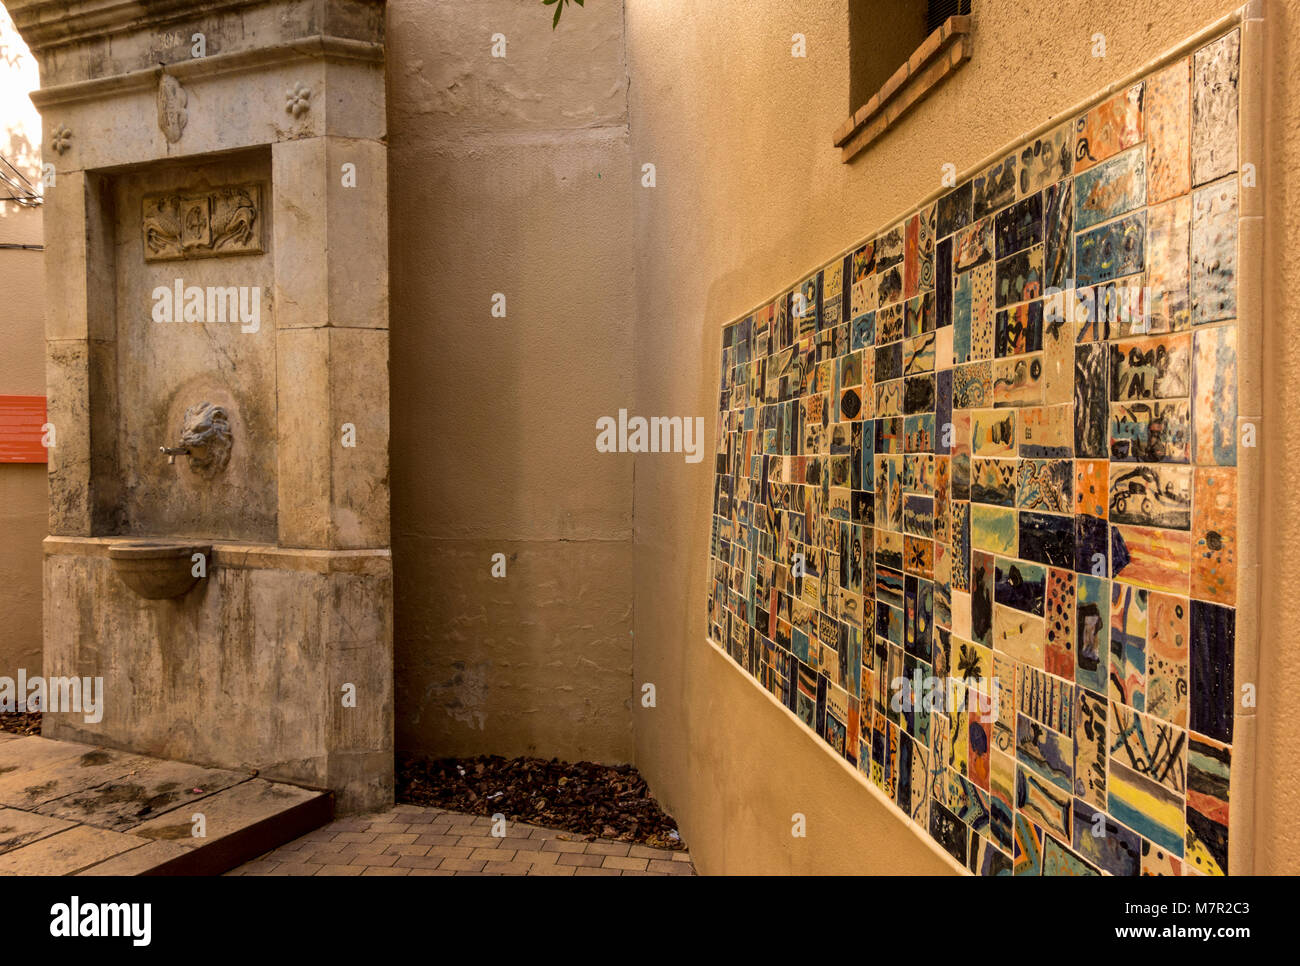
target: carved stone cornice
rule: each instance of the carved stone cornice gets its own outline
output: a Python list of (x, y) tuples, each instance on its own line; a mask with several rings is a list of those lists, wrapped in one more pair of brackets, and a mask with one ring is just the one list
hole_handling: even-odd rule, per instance
[(360, 42), (336, 37), (317, 36), (230, 54), (222, 54), (133, 71), (126, 73), (45, 87), (31, 92), (30, 99), (42, 113), (49, 107), (108, 97), (132, 91), (156, 89), (161, 74), (165, 73), (186, 82), (200, 78), (257, 70), (269, 65), (304, 60), (340, 61), (345, 60), (363, 61), (382, 64), (384, 57), (384, 44)]
[[(382, 61), (385, 0), (6, 0), (6, 9), (41, 67), (42, 101), (47, 104), (100, 96), (100, 89), (89, 85), (107, 84), (104, 93), (156, 84), (159, 67), (181, 79), (263, 66), (275, 60), (311, 58)], [(197, 57), (192, 48), (194, 34), (203, 34), (203, 52)]]

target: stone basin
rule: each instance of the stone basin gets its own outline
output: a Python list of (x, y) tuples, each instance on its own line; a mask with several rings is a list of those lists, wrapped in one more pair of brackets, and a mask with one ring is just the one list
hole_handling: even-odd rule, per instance
[(114, 545), (109, 548), (109, 556), (114, 570), (127, 586), (139, 596), (148, 599), (166, 599), (180, 597), (189, 591), (199, 578), (194, 575), (193, 554), (204, 554), (204, 572), (211, 557), (211, 545), (161, 541), (133, 541)]

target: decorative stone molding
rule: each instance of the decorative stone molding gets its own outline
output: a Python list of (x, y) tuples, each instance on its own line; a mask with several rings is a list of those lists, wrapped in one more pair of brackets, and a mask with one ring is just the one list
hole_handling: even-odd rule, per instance
[(159, 78), (157, 101), (159, 127), (169, 143), (175, 143), (179, 141), (188, 122), (188, 95), (178, 79), (164, 71)]
[(164, 261), (189, 258), (262, 253), (262, 185), (252, 183), (227, 186), (200, 193), (182, 193), (174, 192), (146, 195), (143, 201), (142, 228), (146, 261)]
[(51, 147), (57, 154), (61, 155), (71, 148), (72, 131), (64, 125), (60, 124), (51, 136)]
[(286, 92), (286, 112), (291, 114), (296, 119), (300, 118), (310, 110), (311, 88), (304, 84), (299, 82)]

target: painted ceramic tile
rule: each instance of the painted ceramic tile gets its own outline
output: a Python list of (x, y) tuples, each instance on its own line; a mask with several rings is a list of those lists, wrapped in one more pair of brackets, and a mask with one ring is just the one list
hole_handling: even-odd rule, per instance
[(1091, 868), (1099, 869), (1116, 876), (1137, 876), (1141, 867), (1142, 842), (1139, 837), (1084, 801), (1076, 798), (1074, 802), (1074, 850), (1077, 860), (1082, 860)]
[(934, 263), (934, 325), (941, 333), (946, 332), (947, 339), (952, 340), (953, 334), (950, 327), (953, 321), (953, 274), (952, 270), (953, 250), (953, 242), (951, 238), (946, 238), (936, 244)]
[(1074, 230), (1082, 231), (1131, 211), (1146, 204), (1146, 150), (1139, 145), (1093, 167), (1074, 179)]
[(1025, 145), (1019, 156), (1019, 196), (1023, 198), (1069, 176), (1072, 170), (1074, 125), (1066, 123)]
[[(903, 414), (903, 383), (901, 379), (895, 379), (887, 382), (878, 382), (875, 386), (875, 396), (873, 407), (879, 428), (882, 421), (879, 417), (897, 417)], [(888, 424), (892, 429), (893, 423)]]
[(1197, 467), (1195, 479), (1196, 505), (1192, 533), (1194, 539), (1190, 593), (1193, 597), (1229, 605), (1236, 604), (1237, 542), (1236, 511), (1237, 507), (1236, 468)]
[(903, 298), (908, 299), (913, 298), (919, 291), (919, 270), (920, 253), (919, 249), (920, 217), (919, 213), (906, 220), (905, 226), (904, 245)]
[(1076, 123), (1074, 168), (1076, 176), (1117, 153), (1142, 141), (1144, 136), (1144, 85), (1140, 83), (1117, 94), (1080, 117)]
[(953, 554), (952, 581), (954, 593), (954, 606), (956, 606), (956, 596), (958, 592), (967, 594), (971, 591), (970, 576), (971, 546), (970, 541), (970, 506), (968, 502), (954, 500), (952, 504), (950, 529)]
[(1190, 260), (1189, 239), (1191, 215), (1191, 198), (1185, 195), (1148, 210), (1148, 227), (1146, 245), (1148, 271), (1147, 278), (1149, 331), (1154, 333), (1187, 330), (1191, 324), (1190, 299)]
[(934, 420), (936, 436), (934, 449), (937, 454), (949, 454), (953, 448), (954, 437), (952, 404), (953, 396), (953, 373), (951, 368), (944, 368), (935, 374), (935, 390), (936, 394)]
[[(1227, 788), (1232, 751), (1237, 580), (1236, 37), (1208, 45), (1012, 153), (723, 330), (709, 538), (708, 633), (737, 664), (934, 836), (959, 861), (978, 874), (1213, 874), (1227, 870)], [(933, 676), (955, 685), (947, 710), (895, 706), (896, 681)]]
[(1110, 464), (1108, 515), (1111, 522), (1177, 529), (1191, 528), (1192, 470), (1190, 466), (1163, 464), (1135, 464), (1117, 462)]
[(997, 603), (1040, 616), (1044, 614), (1046, 572), (1044, 568), (1020, 561), (995, 558), (994, 598)]
[(1019, 461), (1016, 485), (1016, 506), (1023, 509), (1040, 510), (1055, 513), (1071, 513), (1074, 470), (1069, 460), (1033, 460), (1027, 459)]
[(1186, 790), (1186, 772), (1187, 734), (1184, 730), (1112, 701), (1111, 708), (1112, 724), (1110, 752), (1112, 767), (1117, 763), (1158, 784), (1180, 797)]
[(1109, 675), (1111, 699), (1140, 711), (1145, 707), (1147, 650), (1148, 591), (1116, 582), (1112, 586), (1110, 613), (1110, 638)]
[(948, 236), (969, 224), (971, 220), (972, 206), (972, 182), (967, 180), (939, 199), (936, 205), (936, 234), (940, 239)]
[(1157, 73), (1147, 81), (1145, 95), (1145, 112), (1148, 160), (1148, 203), (1155, 204), (1187, 193), (1190, 189), (1190, 127), (1191, 67), (1190, 58), (1184, 58)]
[(988, 168), (985, 172), (973, 179), (973, 215), (977, 220), (1012, 202), (1016, 197), (1017, 174), (1017, 156), (1013, 154)]
[(1015, 772), (1015, 760), (1003, 752), (995, 750), (991, 754), (990, 777), (990, 831), (992, 839), (1003, 849), (1011, 852), (1014, 848)]
[(1075, 577), (1073, 572), (1049, 567), (1045, 599), (1045, 668), (1048, 673), (1072, 681), (1074, 677), (1074, 629), (1076, 602)]
[(1022, 458), (1068, 458), (1073, 452), (1074, 423), (1073, 406), (1069, 403), (1062, 405), (1023, 408), (1018, 411), (1019, 433), (1019, 453)]
[(1073, 752), (1072, 739), (1053, 730), (1022, 714), (1017, 718), (1016, 747), (1017, 760), (1020, 765), (1032, 771), (1040, 778), (1069, 793), (1073, 786)]
[(919, 373), (930, 372), (934, 370), (935, 352), (935, 336), (933, 332), (927, 332), (908, 339), (903, 343), (902, 354), (903, 375), (914, 375)]
[(930, 292), (935, 288), (936, 266), (934, 258), (937, 238), (936, 205), (931, 205), (918, 215), (918, 235), (917, 292)]
[(922, 333), (933, 333), (936, 326), (935, 295), (932, 289), (912, 298), (904, 304), (904, 335), (909, 338), (917, 336)]
[(1189, 739), (1187, 763), (1187, 829), (1185, 859), (1189, 866), (1204, 874), (1225, 875), (1228, 865), (1229, 784), (1231, 760), (1230, 747), (1194, 734)]
[(1075, 479), (1074, 488), (1076, 513), (1106, 519), (1109, 500), (1109, 465), (1107, 460), (1088, 460), (1080, 459), (1075, 461)]
[(1107, 456), (1108, 402), (1109, 397), (1108, 384), (1109, 369), (1106, 346), (1097, 344), (1084, 344), (1076, 347), (1075, 358), (1074, 419), (1074, 442), (1076, 454), (1081, 457), (1098, 458)]
[(1041, 245), (1036, 245), (999, 260), (996, 264), (996, 305), (1000, 307), (1041, 297), (1043, 293), (1043, 250)]
[(1104, 576), (1108, 574), (1109, 531), (1106, 521), (1091, 516), (1079, 514), (1074, 517), (1075, 537), (1075, 552), (1074, 569), (1080, 573), (1089, 573), (1095, 576)]
[(1014, 831), (1015, 841), (1013, 868), (1013, 875), (1042, 875), (1042, 853), (1044, 836), (1041, 830), (1021, 814), (1017, 814)]
[(1184, 849), (1185, 821), (1182, 805), (1183, 799), (1158, 783), (1113, 760), (1110, 765), (1107, 793), (1107, 812), (1118, 820), (1144, 837), (1181, 857)]
[(1074, 733), (1075, 746), (1074, 795), (1099, 808), (1105, 808), (1107, 800), (1106, 791), (1109, 742), (1108, 735), (1108, 703), (1098, 695), (1079, 686), (1077, 693), (1077, 712)]
[(1019, 512), (1018, 531), (1019, 555), (1025, 559), (1058, 567), (1070, 567), (1074, 565), (1075, 557), (1074, 535), (1075, 531), (1073, 517), (1023, 510)]
[(1043, 618), (994, 603), (993, 647), (998, 651), (1020, 662), (1042, 667), (1045, 662), (1045, 634)]
[(1148, 527), (1112, 525), (1112, 572), (1117, 579), (1150, 589), (1174, 593), (1187, 593), (1189, 585), (1189, 567), (1191, 551), (1191, 538), (1189, 532)]
[(1190, 393), (1191, 332), (1173, 334), (1112, 342), (1110, 346), (1111, 375), (1110, 386), (1112, 401), (1129, 401), (1139, 399), (1163, 399), (1185, 397)]
[(1045, 291), (1062, 290), (1068, 287), (1073, 276), (1073, 180), (1066, 180), (1047, 188), (1044, 194), (1044, 213), (1045, 259), (1044, 276)]
[(1107, 685), (1109, 642), (1109, 583), (1103, 579), (1080, 574), (1077, 579), (1077, 595), (1075, 669), (1076, 684), (1098, 693), (1106, 693)]
[[(1072, 682), (1026, 665), (1018, 667), (1018, 689), (1015, 705), (1019, 713), (1055, 731), (1069, 735), (1073, 733), (1075, 712), (1075, 687)], [(1073, 760), (1073, 751), (1064, 756), (1069, 760)]]
[(1045, 406), (1059, 405), (1072, 402), (1074, 370), (1074, 356), (1075, 342), (1072, 330), (1064, 315), (1048, 312), (1043, 321), (1042, 334), (1043, 393)]
[(1042, 195), (1036, 192), (997, 213), (994, 219), (995, 247), (996, 258), (1001, 259), (1041, 242), (1043, 222)]
[(1142, 272), (1145, 266), (1146, 211), (1141, 211), (1085, 232), (1075, 234), (1075, 255), (1076, 283), (1082, 287)]
[(996, 316), (995, 339), (995, 354), (998, 358), (1040, 351), (1043, 343), (1043, 321), (1041, 300), (1021, 304), (1009, 309), (998, 310)]
[(1236, 325), (1226, 325), (1197, 330), (1195, 334), (1193, 384), (1195, 424), (1195, 463), (1231, 466), (1237, 463), (1236, 445), (1237, 423), (1237, 364)]
[(900, 264), (883, 270), (873, 277), (876, 283), (877, 297), (877, 304), (883, 307), (897, 302), (903, 298), (903, 266)]
[(972, 548), (971, 557), (971, 636), (973, 640), (987, 647), (992, 645), (993, 613), (994, 556)]
[(875, 239), (875, 272), (879, 273), (901, 264), (904, 258), (905, 238), (905, 223), (899, 223)]
[(977, 266), (993, 260), (995, 251), (995, 227), (993, 218), (983, 218), (972, 225), (958, 232), (954, 240), (954, 255), (953, 270), (960, 275)]
[(1190, 298), (1193, 325), (1235, 317), (1236, 311), (1237, 179), (1229, 178), (1197, 190), (1192, 197)]
[(1148, 602), (1148, 671), (1146, 709), (1149, 714), (1185, 728), (1188, 723), (1190, 608), (1187, 598), (1152, 592)]
[(1230, 608), (1193, 599), (1190, 603), (1190, 649), (1189, 658), (1190, 678), (1189, 725), (1191, 730), (1226, 743), (1232, 740), (1233, 674), (1235, 651), (1235, 611)]
[(1008, 555), (1015, 555), (1017, 537), (1016, 514), (1014, 510), (998, 507), (972, 503), (970, 507), (971, 513), (971, 539), (973, 548), (993, 553)]
[(1112, 460), (1121, 461), (1186, 463), (1190, 461), (1192, 429), (1190, 404), (1188, 400), (1177, 399), (1172, 400), (1110, 404), (1109, 455)]
[(820, 287), (820, 272), (805, 280), (791, 295), (791, 313), (795, 328), (796, 338), (815, 332), (819, 325)]
[(839, 259), (822, 270), (822, 305), (823, 315), (820, 326), (824, 329), (839, 326), (843, 320), (843, 297), (844, 259)]
[(1141, 876), (1182, 876), (1182, 861), (1165, 850), (1142, 839)]
[(1016, 468), (1014, 460), (987, 460), (975, 459), (972, 468), (971, 497), (973, 502), (1009, 507), (1014, 505)]
[(1193, 185), (1202, 185), (1237, 169), (1239, 56), (1240, 37), (1238, 31), (1234, 31), (1198, 50), (1193, 57), (1191, 161)]
[(1017, 810), (1045, 830), (1068, 840), (1071, 836), (1071, 799), (1068, 791), (1063, 791), (1059, 786), (1023, 765), (1017, 765)]
[(904, 308), (900, 305), (896, 305), (877, 310), (875, 324), (877, 345), (881, 346), (898, 341), (903, 337), (904, 319)]
[(936, 801), (932, 804), (930, 818), (930, 835), (961, 864), (966, 863), (969, 830), (954, 814)]
[(970, 284), (970, 348), (968, 362), (993, 359), (995, 320), (994, 294), (995, 290), (995, 266), (991, 263), (985, 263), (971, 270), (969, 274)]
[(1013, 456), (1016, 451), (1016, 411), (989, 410), (970, 413), (971, 427), (970, 440), (973, 454), (978, 457)]
[(995, 407), (1025, 407), (1041, 405), (1043, 394), (1041, 353), (1026, 356), (995, 360), (993, 366), (993, 399)]

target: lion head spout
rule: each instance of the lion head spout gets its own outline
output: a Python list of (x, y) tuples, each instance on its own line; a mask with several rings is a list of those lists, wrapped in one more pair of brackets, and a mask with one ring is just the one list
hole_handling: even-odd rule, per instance
[(192, 470), (206, 479), (210, 479), (224, 470), (229, 461), (233, 441), (227, 412), (223, 407), (204, 402), (188, 408), (184, 414), (181, 444), (189, 450), (189, 464)]

